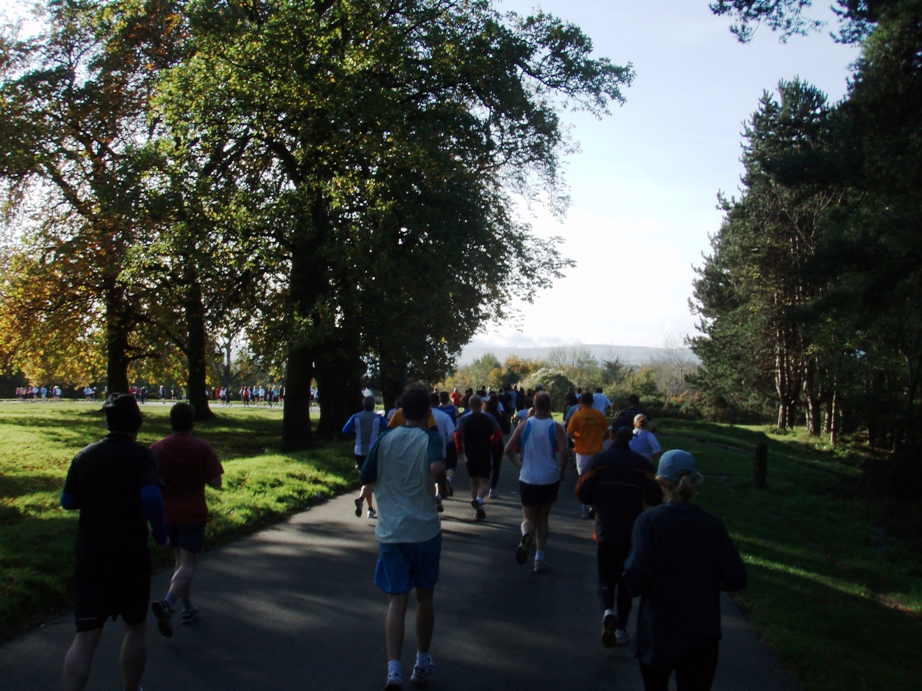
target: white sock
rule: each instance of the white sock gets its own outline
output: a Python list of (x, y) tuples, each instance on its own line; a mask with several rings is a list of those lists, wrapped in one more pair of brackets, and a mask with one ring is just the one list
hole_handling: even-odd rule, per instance
[(425, 667), (429, 664), (431, 660), (430, 656), (428, 652), (419, 652), (418, 650), (416, 660), (416, 666), (421, 667)]
[(400, 660), (388, 660), (388, 675), (393, 674), (402, 675), (402, 669)]
[(535, 561), (543, 561), (544, 559), (544, 552), (542, 551), (536, 551), (535, 556)]

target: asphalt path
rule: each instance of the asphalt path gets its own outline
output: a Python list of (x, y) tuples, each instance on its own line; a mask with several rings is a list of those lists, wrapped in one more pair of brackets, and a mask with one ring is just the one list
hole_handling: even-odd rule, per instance
[[(142, 683), (146, 691), (326, 689), (336, 691), (383, 689), (386, 672), (384, 626), (387, 598), (372, 582), (377, 553), (373, 520), (354, 517), (353, 493), (333, 499), (266, 530), (204, 554), (195, 578), (193, 598), (202, 611), (199, 621), (187, 627), (175, 622), (175, 636), (164, 639), (149, 616), (148, 660)], [(459, 467), (454, 498), (445, 500), (440, 581), (435, 592), (436, 625), (432, 649), (436, 672), (427, 687), (436, 691), (502, 691), (560, 689), (641, 691), (641, 676), (628, 647), (604, 648), (600, 643), (601, 617), (596, 594), (596, 564), (591, 522), (579, 519), (580, 508), (574, 496), (575, 472), (561, 485), (560, 500), (551, 513), (546, 573), (534, 574), (530, 560), (522, 567), (514, 559), (521, 517), (515, 468), (505, 464), (497, 500), (486, 500), (486, 521), (474, 523), (466, 473)], [(723, 599), (723, 639), (714, 691), (794, 691), (798, 688), (728, 596)], [(0, 647), (0, 688), (11, 691), (60, 688), (60, 669), (74, 630), (70, 612)], [(108, 623), (96, 654), (88, 690), (120, 689), (118, 658), (122, 624)], [(403, 653), (404, 680), (408, 690), (416, 645), (411, 601)], [(169, 572), (154, 575), (152, 598), (166, 593)]]

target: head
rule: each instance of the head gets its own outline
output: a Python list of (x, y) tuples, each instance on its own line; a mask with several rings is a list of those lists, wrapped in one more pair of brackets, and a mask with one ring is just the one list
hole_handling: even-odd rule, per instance
[(645, 429), (648, 424), (648, 420), (644, 414), (637, 414), (633, 420), (634, 426), (638, 429)]
[(430, 405), (429, 394), (425, 389), (419, 388), (411, 388), (402, 395), (402, 408), (405, 419), (418, 422), (423, 420), (429, 413)]
[(176, 404), (171, 408), (170, 415), (170, 421), (172, 432), (187, 433), (192, 431), (195, 419), (195, 410), (193, 406), (188, 403), (181, 402)]
[(435, 392), (431, 392), (429, 395), (429, 402), (431, 407), (435, 408), (439, 406), (440, 399), (439, 394)]
[(527, 409), (531, 409), (534, 405), (534, 401), (532, 397), (526, 397), (524, 400), (524, 408)]
[[(449, 405), (450, 399), (449, 392), (445, 391), (441, 391), (439, 394), (439, 400), (441, 405)], [(457, 389), (454, 390), (457, 391)]]
[(471, 410), (478, 411), (482, 409), (483, 401), (481, 397), (476, 394), (470, 396), (468, 405)]
[(703, 477), (698, 471), (695, 458), (691, 453), (678, 449), (666, 451), (660, 459), (656, 479), (662, 487), (667, 501), (690, 502), (696, 491), (697, 486), (703, 481)]
[(628, 403), (630, 407), (639, 407), (640, 403), (639, 395), (635, 394), (630, 394), (628, 398)]
[(587, 391), (580, 394), (579, 401), (580, 404), (585, 407), (593, 407), (593, 397), (592, 393)]
[(534, 407), (536, 412), (550, 414), (551, 410), (551, 398), (549, 393), (542, 390), (537, 393), (534, 398)]
[(486, 406), (488, 411), (499, 411), (499, 397), (495, 394), (490, 394), (487, 400)]
[(103, 408), (106, 418), (107, 428), (112, 432), (127, 434), (135, 434), (142, 425), (142, 416), (136, 400), (133, 395), (114, 393), (104, 403)]
[(628, 446), (633, 437), (633, 428), (626, 426), (620, 426), (615, 432), (615, 443), (624, 446)]
[(595, 391), (595, 393), (603, 394), (603, 388), (601, 387), (597, 387)]
[(371, 411), (375, 409), (375, 405), (376, 405), (374, 396), (369, 395), (369, 396), (364, 397), (363, 402), (363, 410), (367, 411)]

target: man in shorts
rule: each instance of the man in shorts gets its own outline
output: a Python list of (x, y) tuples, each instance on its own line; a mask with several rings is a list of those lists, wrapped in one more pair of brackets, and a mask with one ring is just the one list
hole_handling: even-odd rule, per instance
[(466, 464), (471, 485), (472, 507), (475, 511), (475, 521), (483, 521), (486, 517), (483, 500), (489, 491), (489, 481), (491, 473), (492, 453), (493, 443), (502, 443), (502, 431), (496, 418), (482, 410), (483, 403), (480, 395), (474, 394), (469, 398), (469, 412), (460, 417), (455, 433), (455, 444), (458, 453), (465, 453), (467, 460)]
[[(380, 435), (387, 428), (388, 420), (376, 412), (376, 402), (374, 396), (368, 395), (363, 400), (363, 410), (351, 416), (342, 429), (342, 435), (355, 438), (354, 454), (356, 469), (360, 471), (371, 447)], [(367, 515), (368, 520), (376, 518), (376, 512), (373, 505), (373, 494), (368, 493), (365, 500), (368, 506)], [(361, 517), (363, 501), (359, 498), (355, 503), (355, 509), (356, 517)]]
[(445, 494), (444, 442), (437, 430), (425, 427), (430, 411), (428, 392), (415, 387), (402, 396), (405, 424), (385, 432), (371, 449), (360, 474), (364, 492), (374, 491), (377, 497), (379, 514), (375, 534), (380, 544), (380, 553), (376, 568), (375, 583), (390, 596), (385, 629), (388, 661), (386, 691), (398, 691), (403, 688), (401, 659), (406, 613), (410, 591), (415, 590), (417, 655), (411, 679), (415, 684), (424, 685), (434, 672), (434, 664), (429, 653), (434, 625), (434, 587), (438, 580), (441, 545), (441, 524), (435, 500), (435, 487)]
[(169, 542), (174, 554), (175, 564), (169, 590), (165, 597), (152, 603), (151, 608), (156, 617), (160, 633), (167, 638), (173, 635), (171, 618), (178, 600), (182, 603), (181, 623), (192, 624), (198, 616), (198, 609), (191, 600), (191, 585), (203, 546), (205, 525), (208, 519), (208, 510), (205, 497), (205, 485), (221, 488), (223, 468), (214, 450), (208, 442), (192, 435), (196, 411), (190, 403), (180, 402), (171, 407), (170, 420), (173, 434), (155, 443), (151, 448), (158, 458), (160, 470), (165, 486), (163, 495)]
[(556, 500), (560, 483), (564, 478), (569, 456), (568, 444), (564, 427), (551, 418), (551, 396), (545, 391), (539, 391), (534, 398), (534, 415), (522, 422), (513, 433), (505, 448), (505, 453), (516, 467), (520, 469), (520, 490), (523, 509), (523, 521), (521, 525), (521, 538), (516, 551), (516, 561), (520, 564), (525, 564), (532, 539), (536, 539), (534, 571), (540, 573), (547, 570), (544, 554), (549, 531), (549, 513)]
[(75, 456), (68, 471), (61, 499), (63, 509), (80, 511), (77, 532), (74, 589), (76, 635), (65, 657), (63, 669), (63, 688), (67, 691), (84, 689), (89, 678), (93, 657), (101, 637), (105, 620), (122, 616), (125, 628), (120, 658), (124, 689), (134, 691), (138, 688), (146, 661), (146, 615), (150, 592), (151, 563), (148, 548), (147, 522), (151, 527), (157, 544), (166, 545), (167, 539), (156, 456), (135, 440), (143, 420), (136, 400), (130, 395), (114, 394), (103, 404), (109, 434), (102, 440), (86, 447)]
[[(579, 407), (569, 420), (567, 424), (567, 437), (574, 442), (573, 450), (575, 451), (577, 473), (580, 477), (585, 471), (595, 455), (603, 450), (604, 442), (609, 436), (609, 423), (606, 415), (593, 407), (593, 393), (586, 391), (579, 396)], [(581, 518), (586, 519), (593, 518), (589, 504), (583, 504)]]

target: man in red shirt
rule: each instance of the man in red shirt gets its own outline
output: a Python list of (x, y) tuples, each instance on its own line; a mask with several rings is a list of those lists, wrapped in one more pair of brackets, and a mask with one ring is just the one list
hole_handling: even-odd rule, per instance
[(208, 442), (192, 435), (195, 413), (193, 406), (187, 403), (178, 403), (171, 409), (170, 418), (173, 434), (155, 443), (151, 448), (158, 458), (160, 474), (164, 483), (163, 499), (169, 542), (174, 551), (175, 567), (168, 592), (164, 599), (153, 602), (151, 608), (158, 621), (158, 629), (163, 636), (171, 637), (173, 633), (171, 618), (177, 600), (182, 600), (183, 607), (181, 617), (182, 624), (192, 624), (197, 617), (198, 608), (191, 601), (191, 583), (203, 546), (205, 524), (209, 518), (204, 489), (206, 485), (221, 488), (223, 468), (214, 450)]

